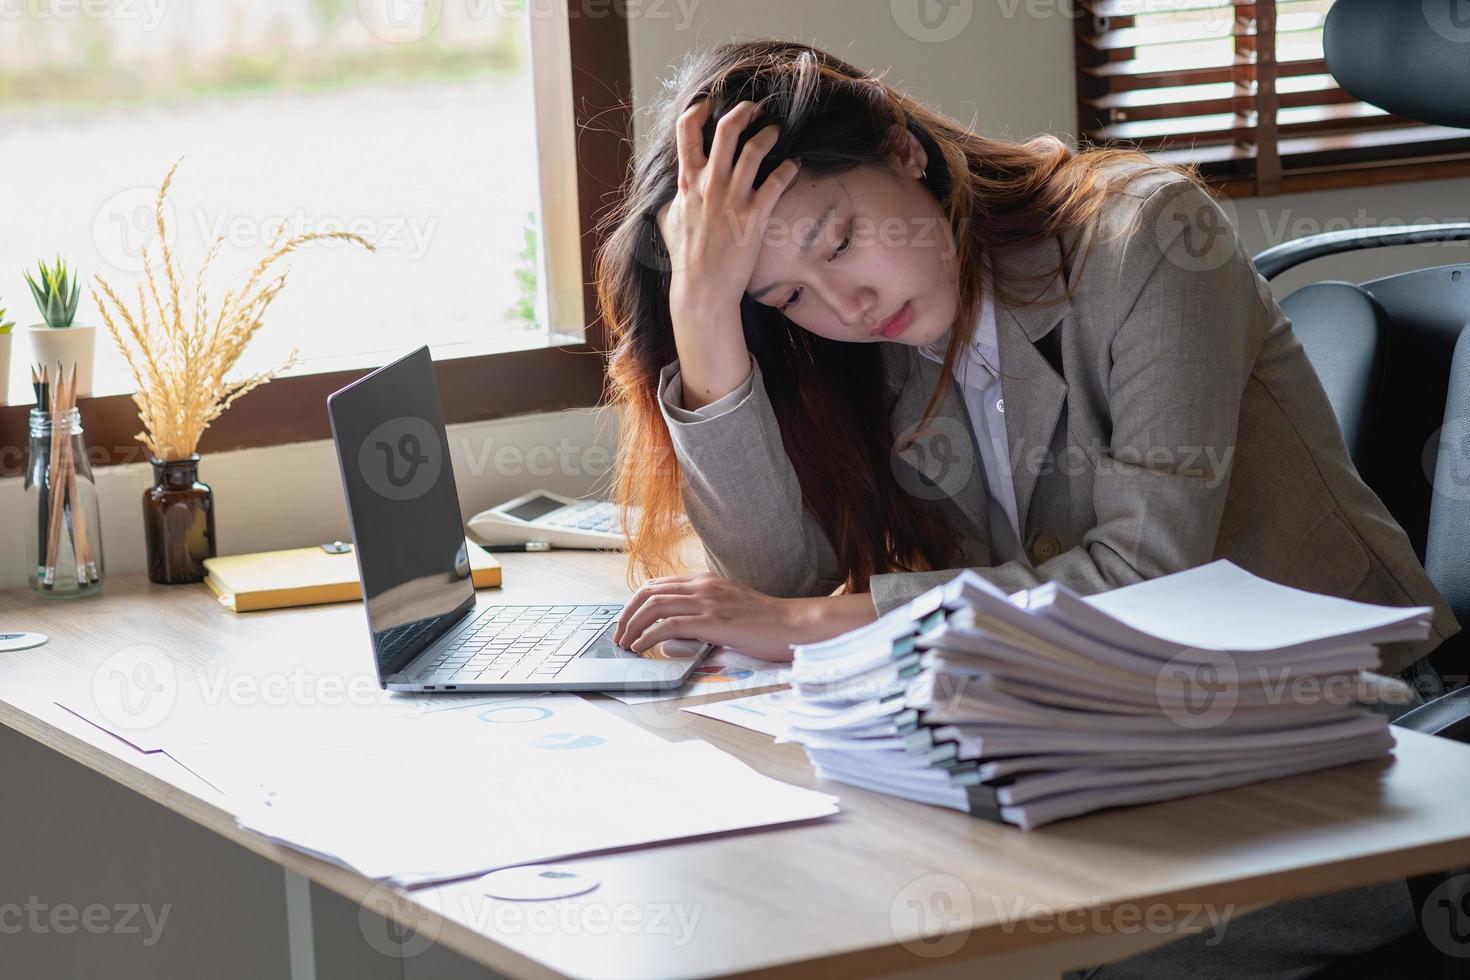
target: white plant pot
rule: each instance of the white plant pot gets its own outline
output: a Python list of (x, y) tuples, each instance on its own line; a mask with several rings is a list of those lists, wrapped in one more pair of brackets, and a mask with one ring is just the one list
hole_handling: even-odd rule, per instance
[(8, 404), (8, 389), (10, 369), (12, 332), (0, 333), (0, 404)]
[(43, 324), (28, 326), (33, 362), (47, 364), (50, 374), (54, 375), (59, 360), (69, 371), (71, 364), (76, 364), (77, 396), (90, 394), (93, 383), (93, 371), (96, 331), (94, 326), (73, 326), (65, 328), (51, 328)]

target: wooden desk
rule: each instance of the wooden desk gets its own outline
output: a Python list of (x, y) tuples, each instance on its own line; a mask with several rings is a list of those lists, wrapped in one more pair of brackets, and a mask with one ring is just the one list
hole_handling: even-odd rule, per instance
[[(1470, 747), (1402, 731), (1394, 757), (1167, 803), (1100, 813), (1027, 832), (815, 779), (800, 747), (677, 710), (678, 702), (631, 707), (600, 697), (595, 702), (671, 738), (704, 738), (770, 776), (841, 796), (841, 814), (816, 823), (695, 840), (564, 861), (602, 881), (596, 891), (559, 903), (505, 903), (479, 896), (471, 882), (406, 894), (238, 829), (224, 800), (207, 798), (184, 776), (112, 738), (16, 707), (87, 693), (100, 664), (120, 648), (142, 643), (165, 649), (179, 666), (261, 677), (308, 665), (315, 675), (360, 679), (369, 672), (366, 630), (358, 603), (238, 615), (221, 608), (204, 586), (152, 587), (141, 575), (111, 576), (100, 598), (44, 603), (25, 590), (0, 593), (0, 624), (49, 633), (49, 645), (0, 657), (0, 722), (288, 870), (288, 903), (299, 904), (305, 880), (385, 912), (491, 971), (517, 976), (683, 977), (692, 975), (781, 974), (814, 968), (829, 976), (976, 974), (982, 960), (995, 976), (1042, 976), (1160, 945), (1179, 931), (1205, 927), (1202, 909), (1220, 913), (1470, 863)], [(622, 555), (554, 552), (503, 556), (506, 586), (480, 593), (483, 602), (605, 601), (627, 597)], [(293, 949), (299, 977), (312, 975), (310, 946)]]

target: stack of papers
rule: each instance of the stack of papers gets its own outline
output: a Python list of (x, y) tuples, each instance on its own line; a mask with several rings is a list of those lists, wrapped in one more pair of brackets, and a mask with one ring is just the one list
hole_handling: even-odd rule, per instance
[(970, 569), (858, 630), (822, 642), (794, 646), (793, 698), (786, 708), (787, 737), (803, 744), (821, 777), (1029, 828), (1103, 808), (1174, 798), (1381, 756), (1393, 746), (1386, 715), (1365, 707), (1374, 702), (1411, 703), (1409, 686), (1371, 672), (1379, 663), (1376, 644), (1427, 638), (1430, 607), (1383, 607), (1315, 594), (1267, 582), (1224, 560), (1086, 598), (1052, 581), (1008, 597)]

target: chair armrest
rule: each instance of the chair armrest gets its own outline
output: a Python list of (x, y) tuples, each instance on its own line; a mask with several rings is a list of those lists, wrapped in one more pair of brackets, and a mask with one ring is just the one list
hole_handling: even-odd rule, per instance
[(1356, 229), (1305, 236), (1262, 251), (1252, 258), (1256, 271), (1268, 281), (1291, 268), (1312, 259), (1345, 252), (1398, 245), (1470, 240), (1470, 222), (1406, 226), (1374, 229)]
[(1464, 686), (1407, 712), (1392, 721), (1392, 725), (1447, 738), (1457, 741), (1470, 743), (1470, 686)]

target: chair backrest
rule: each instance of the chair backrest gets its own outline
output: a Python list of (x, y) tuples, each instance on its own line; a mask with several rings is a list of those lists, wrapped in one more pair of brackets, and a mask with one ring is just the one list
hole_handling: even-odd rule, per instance
[[(1340, 282), (1317, 283), (1297, 291), (1281, 303), (1326, 389), (1357, 469), (1408, 535), (1426, 570), (1463, 627), (1431, 657), (1443, 675), (1470, 673), (1470, 339), (1470, 264), (1419, 270), (1354, 285)], [(1439, 126), (1470, 128), (1470, 23), (1461, 0), (1334, 0), (1323, 25), (1323, 51), (1328, 70), (1343, 91), (1391, 113)], [(1326, 234), (1261, 253), (1267, 279), (1309, 257), (1375, 245), (1364, 236), (1350, 243)], [(1443, 225), (1414, 232), (1425, 241), (1464, 239), (1464, 226)]]
[(1465, 51), (1470, 38), (1470, 19), (1462, 0), (1334, 0), (1323, 26), (1323, 49), (1329, 70), (1340, 87), (1355, 97), (1399, 116), (1447, 127), (1470, 128), (1470, 58)]
[[(1464, 599), (1470, 592), (1470, 328), (1460, 333), (1452, 359), (1444, 423), (1439, 435), (1434, 473), (1434, 494), (1430, 512), (1427, 538), (1426, 569), (1441, 592), (1451, 598), (1451, 605), (1464, 630), (1470, 631), (1470, 606)], [(1470, 319), (1470, 302), (1464, 314)], [(1463, 669), (1470, 672), (1469, 663)]]
[[(1421, 561), (1466, 631), (1452, 640), (1458, 650), (1470, 629), (1470, 329), (1470, 263), (1417, 270), (1361, 283), (1323, 282), (1301, 288), (1280, 303), (1323, 383), (1359, 472), (1406, 532)], [(1465, 674), (1470, 664), (1459, 664), (1457, 673)]]
[(1329, 398), (1355, 465), (1362, 471), (1368, 460), (1370, 422), (1382, 381), (1388, 325), (1386, 315), (1371, 294), (1358, 285), (1329, 280), (1303, 287), (1281, 301), (1282, 311), (1291, 319), (1294, 333), (1301, 342)]

